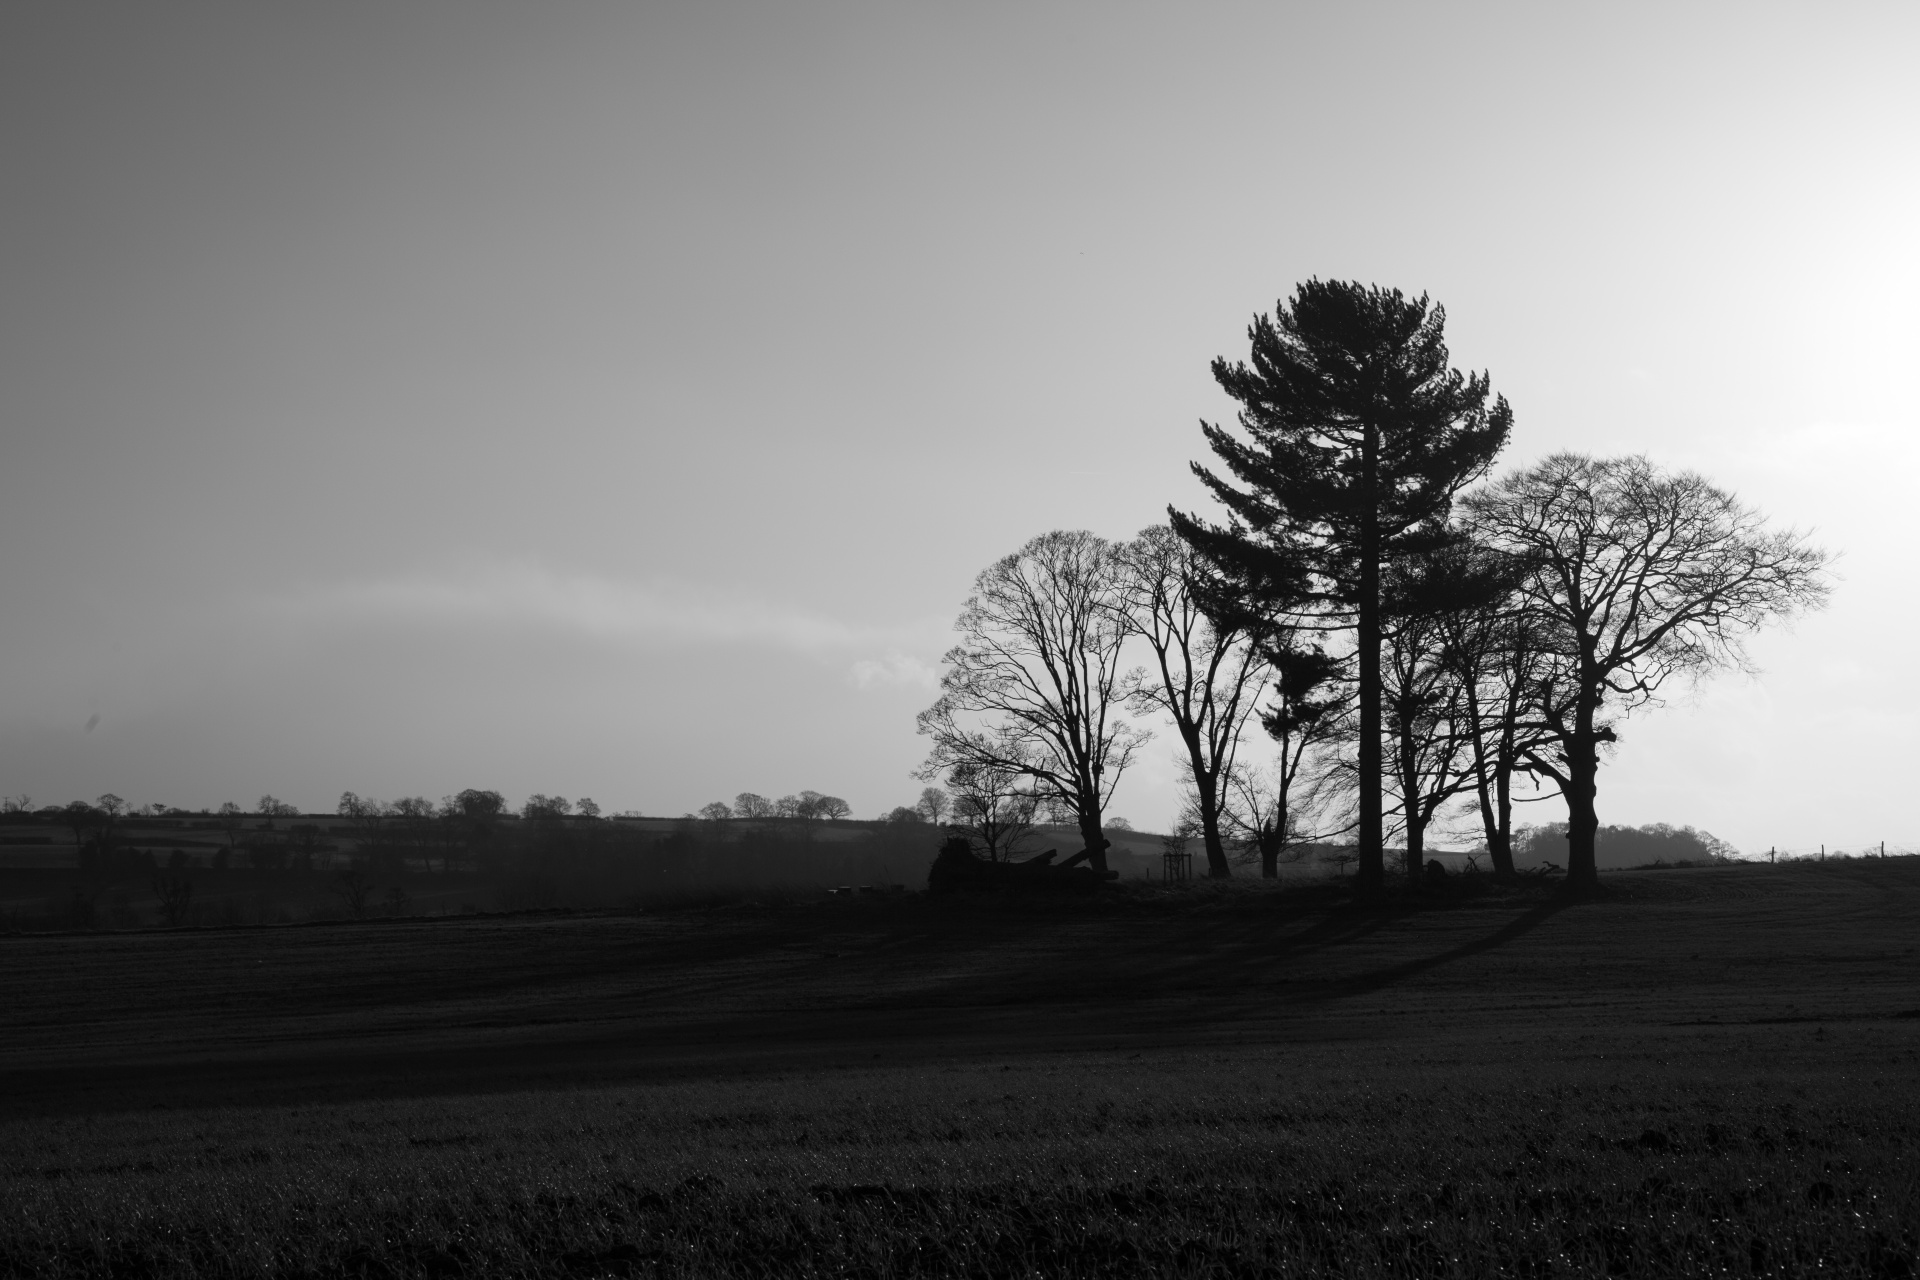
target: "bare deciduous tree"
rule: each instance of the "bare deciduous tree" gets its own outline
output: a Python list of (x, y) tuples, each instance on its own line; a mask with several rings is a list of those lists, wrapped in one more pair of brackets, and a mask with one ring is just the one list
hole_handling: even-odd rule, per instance
[(744, 792), (737, 795), (733, 807), (736, 816), (743, 819), (756, 820), (768, 819), (777, 816), (775, 803), (756, 793)]
[(1547, 744), (1540, 726), (1529, 718), (1528, 701), (1546, 667), (1536, 628), (1521, 607), (1515, 592), (1509, 588), (1481, 607), (1455, 612), (1442, 620), (1444, 653), (1460, 684), (1459, 728), (1467, 747), (1465, 764), (1494, 875), (1508, 879), (1515, 874), (1513, 851), (1516, 778), (1532, 775), (1525, 754)]
[(927, 822), (937, 826), (944, 820), (952, 805), (952, 798), (947, 791), (937, 786), (928, 786), (923, 789), (913, 808), (916, 813)]
[(245, 827), (246, 818), (244, 812), (236, 803), (226, 802), (221, 804), (215, 816), (217, 822), (228, 843), (227, 853), (231, 856), (237, 845), (239, 834)]
[(264, 819), (264, 827), (270, 830), (274, 828), (276, 818), (293, 817), (300, 815), (297, 806), (286, 803), (269, 794), (261, 796), (257, 802), (255, 811)]
[(1303, 815), (1320, 810), (1326, 793), (1335, 789), (1330, 771), (1314, 767), (1340, 736), (1350, 699), (1341, 685), (1342, 663), (1294, 630), (1281, 630), (1266, 640), (1265, 654), (1269, 669), (1268, 702), (1261, 711), (1261, 723), (1277, 749), (1275, 759), (1263, 769), (1242, 762), (1228, 773), (1227, 822), (1259, 855), (1263, 878), (1274, 878), (1290, 844), (1333, 833), (1304, 830)]
[(76, 800), (70, 802), (59, 810), (60, 820), (71, 832), (75, 841), (76, 859), (80, 856), (87, 834), (101, 829), (107, 821), (107, 816), (103, 811), (84, 801)]
[(1605, 460), (1565, 452), (1507, 476), (1470, 499), (1467, 506), (1482, 535), (1525, 567), (1520, 602), (1541, 633), (1550, 668), (1535, 686), (1533, 711), (1549, 742), (1526, 752), (1528, 763), (1554, 780), (1568, 804), (1568, 879), (1575, 889), (1595, 884), (1596, 784), (1601, 746), (1615, 740), (1615, 722), (1654, 700), (1671, 680), (1696, 680), (1720, 668), (1748, 669), (1743, 635), (1770, 621), (1822, 606), (1828, 594), (1827, 555), (1795, 530), (1770, 530), (1757, 512), (1695, 473), (1665, 471), (1639, 455)]
[(1041, 535), (981, 573), (957, 623), (963, 639), (946, 654), (939, 701), (918, 716), (919, 730), (934, 742), (919, 775), (928, 779), (959, 766), (1006, 768), (1025, 776), (1072, 811), (1092, 866), (1106, 872), (1102, 811), (1144, 736), (1118, 716), (1125, 694), (1120, 663), (1129, 631), (1122, 591), (1125, 566), (1112, 544), (1090, 533), (1058, 531)]
[(152, 887), (165, 923), (170, 927), (177, 927), (185, 923), (190, 910), (194, 889), (193, 881), (184, 869), (169, 867), (168, 871), (155, 871), (152, 876)]
[(844, 799), (810, 790), (805, 790), (795, 800), (793, 806), (793, 816), (810, 821), (844, 819), (850, 815), (851, 807)]
[(334, 892), (353, 919), (364, 918), (375, 886), (360, 868), (356, 866), (338, 872), (334, 878)]
[(522, 819), (529, 822), (556, 821), (569, 815), (572, 810), (572, 803), (562, 796), (550, 796), (536, 792), (522, 805)]
[(1401, 618), (1388, 627), (1382, 662), (1383, 721), (1392, 747), (1387, 775), (1404, 845), (1404, 865), (1407, 876), (1417, 878), (1425, 865), (1425, 834), (1445, 805), (1471, 786), (1472, 774), (1463, 764), (1468, 744), (1458, 728), (1464, 713), (1464, 685), (1446, 659), (1439, 617)]
[(1023, 772), (992, 764), (958, 765), (949, 773), (953, 824), (977, 841), (989, 861), (1009, 860), (1032, 829), (1036, 813), (1036, 799)]
[(443, 833), (452, 824), (441, 821), (435, 805), (424, 797), (404, 797), (393, 802), (388, 811), (397, 822), (400, 838), (405, 850), (421, 860), (424, 869), (430, 873), (432, 869), (432, 859), (437, 847), (442, 856), (442, 871), (448, 870), (449, 847)]
[(1226, 780), (1234, 766), (1249, 716), (1253, 715), (1267, 668), (1261, 647), (1247, 630), (1211, 619), (1201, 605), (1203, 565), (1191, 545), (1166, 526), (1149, 527), (1121, 550), (1129, 571), (1124, 585), (1131, 605), (1124, 615), (1151, 652), (1155, 666), (1130, 673), (1126, 685), (1131, 705), (1140, 710), (1168, 714), (1180, 738), (1193, 785), (1194, 810), (1210, 876), (1223, 878), (1232, 874), (1222, 833)]

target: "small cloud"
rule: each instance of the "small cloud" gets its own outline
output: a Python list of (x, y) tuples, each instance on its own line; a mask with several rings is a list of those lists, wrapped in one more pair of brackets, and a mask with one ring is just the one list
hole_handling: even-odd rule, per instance
[(854, 662), (849, 671), (849, 678), (854, 685), (863, 690), (890, 687), (917, 687), (932, 689), (938, 685), (938, 672), (933, 666), (919, 659), (895, 650), (878, 659), (864, 659)]

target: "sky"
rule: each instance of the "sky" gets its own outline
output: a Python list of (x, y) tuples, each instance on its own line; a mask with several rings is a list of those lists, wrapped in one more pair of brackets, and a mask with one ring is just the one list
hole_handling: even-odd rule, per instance
[[(1830, 608), (1752, 643), (1758, 675), (1727, 674), (1629, 723), (1599, 782), (1603, 822), (1695, 824), (1745, 848), (1920, 844), (1910, 793), (1920, 750), (1912, 485), (1920, 463), (1920, 9), (1908, 4), (1329, 5), (917, 4), (59, 3), (6, 5), (0, 25), (0, 792), (43, 804), (104, 793), (193, 808), (268, 794), (322, 811), (345, 789), (383, 798), (480, 788), (593, 797), (607, 810), (676, 815), (743, 790), (840, 794), (864, 817), (913, 800), (926, 743), (914, 733), (974, 574), (1041, 531), (1081, 527), (1115, 539), (1206, 501), (1188, 472), (1205, 420), (1231, 417), (1208, 362), (1245, 354), (1247, 323), (1311, 276), (1376, 282), (1443, 303), (1456, 364), (1488, 372), (1517, 414), (1503, 469), (1565, 447), (1695, 468), (1837, 554)], [(1146, 829), (1175, 814), (1173, 737), (1164, 731), (1123, 785), (1115, 810)]]

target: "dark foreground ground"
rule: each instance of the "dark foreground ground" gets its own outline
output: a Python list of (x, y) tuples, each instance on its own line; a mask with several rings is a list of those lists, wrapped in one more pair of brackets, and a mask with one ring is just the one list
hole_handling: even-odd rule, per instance
[(1920, 861), (1616, 874), (1605, 899), (1568, 906), (1543, 887), (1418, 899), (1359, 911), (1332, 892), (1192, 889), (1013, 907), (912, 898), (781, 903), (636, 916), (529, 916), (0, 940), (0, 1275), (1249, 1275), (1914, 1274), (1920, 1195)]

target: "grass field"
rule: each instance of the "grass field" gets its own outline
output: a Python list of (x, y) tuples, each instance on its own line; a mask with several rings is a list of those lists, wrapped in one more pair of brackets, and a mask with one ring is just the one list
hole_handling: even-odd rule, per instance
[(1920, 1210), (1920, 860), (1616, 874), (1602, 900), (1568, 905), (1539, 885), (1501, 891), (1457, 880), (1452, 893), (1357, 910), (1334, 889), (1129, 889), (1100, 900), (1001, 906), (927, 899), (788, 901), (629, 915), (539, 915), (271, 928), (0, 938), (0, 1273), (27, 1275), (1876, 1275), (1913, 1275)]

